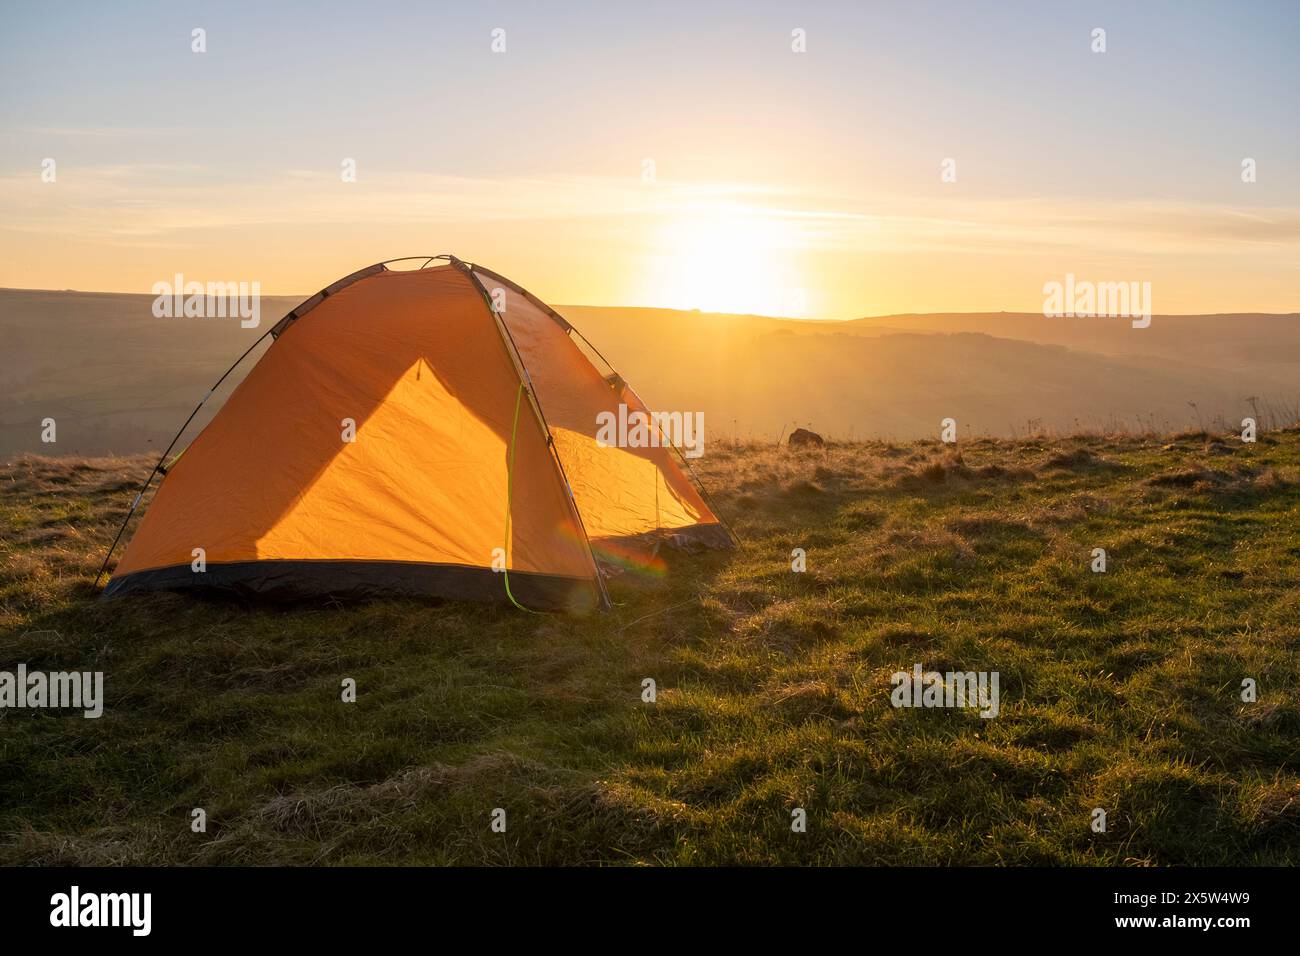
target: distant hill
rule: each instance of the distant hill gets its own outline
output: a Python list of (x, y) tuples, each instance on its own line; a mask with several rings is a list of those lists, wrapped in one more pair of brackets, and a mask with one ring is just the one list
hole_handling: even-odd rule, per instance
[[(130, 453), (164, 447), (219, 375), (274, 321), (304, 297), (263, 298), (263, 326), (244, 330), (236, 319), (162, 319), (152, 316), (152, 295), (0, 290), (0, 456), (20, 451), (65, 454)], [(41, 421), (48, 416), (56, 419), (58, 441), (54, 446), (41, 443)], [(204, 426), (230, 389), (226, 387), (194, 425)]]
[[(952, 416), (964, 433), (1010, 436), (1033, 430), (1167, 430), (1238, 422), (1255, 408), (1267, 426), (1300, 418), (1300, 315), (1155, 316), (1148, 329), (1132, 329), (1125, 319), (1048, 319), (1036, 314), (997, 313), (883, 316), (842, 322), (818, 322), (643, 308), (564, 306), (559, 308), (655, 408), (704, 411), (707, 437), (772, 438), (800, 424), (832, 437), (912, 439), (936, 434), (941, 419)], [(275, 321), (306, 296), (264, 297), (260, 327), (245, 330), (233, 319), (155, 319), (150, 295), (0, 290), (0, 456), (26, 451), (54, 454), (130, 453), (163, 447), (224, 369)], [(192, 426), (191, 433), (204, 425), (251, 363), (230, 379)], [(51, 416), (58, 422), (58, 444), (41, 444), (41, 422)]]
[(1166, 430), (1234, 421), (1253, 413), (1247, 398), (1256, 397), (1261, 417), (1282, 425), (1296, 420), (1300, 394), (1300, 315), (1156, 316), (1148, 329), (1133, 329), (1125, 319), (1052, 319), (1026, 314), (898, 315), (828, 323), (653, 310), (570, 307), (561, 311), (599, 347), (654, 407), (703, 409), (713, 434), (767, 437), (800, 424), (837, 437), (887, 437), (905, 439), (934, 435), (942, 418), (953, 416), (968, 433), (1010, 436), (1030, 430)]

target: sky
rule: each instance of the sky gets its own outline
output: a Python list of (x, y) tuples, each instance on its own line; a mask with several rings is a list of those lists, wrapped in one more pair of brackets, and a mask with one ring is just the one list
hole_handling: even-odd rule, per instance
[[(1300, 312), (1300, 3), (789, 2), (693, 3), (6, 3), (0, 43), (0, 287), (142, 292), (180, 272), (188, 281), (257, 281), (265, 294), (308, 294), (375, 260), (447, 252), (489, 266), (556, 304), (637, 305), (820, 318), (944, 311), (1041, 311), (1047, 281), (1150, 281), (1155, 313)], [(194, 29), (205, 30), (206, 52), (192, 51)], [(1241, 181), (1245, 159), (1255, 160), (1255, 182)], [(1096, 28), (1105, 30), (1105, 52), (1094, 52)]]

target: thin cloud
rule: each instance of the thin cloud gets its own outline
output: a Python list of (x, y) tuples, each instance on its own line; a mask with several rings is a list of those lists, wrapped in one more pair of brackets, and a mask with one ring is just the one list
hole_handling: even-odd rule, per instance
[(372, 225), (397, 222), (464, 223), (646, 222), (697, 215), (785, 221), (799, 244), (811, 250), (1016, 252), (1049, 248), (1162, 253), (1209, 251), (1226, 243), (1293, 247), (1300, 243), (1300, 210), (1288, 207), (1232, 207), (1202, 203), (1097, 202), (1047, 197), (1034, 200), (830, 195), (738, 182), (641, 182), (638, 178), (554, 177), (476, 178), (361, 170), (358, 183), (343, 183), (338, 173), (296, 168), (274, 179), (242, 184), (229, 170), (181, 163), (132, 166), (61, 167), (57, 184), (41, 183), (37, 175), (0, 177), (0, 215), (6, 232), (109, 242), (172, 239), (193, 230), (253, 228), (264, 225)]

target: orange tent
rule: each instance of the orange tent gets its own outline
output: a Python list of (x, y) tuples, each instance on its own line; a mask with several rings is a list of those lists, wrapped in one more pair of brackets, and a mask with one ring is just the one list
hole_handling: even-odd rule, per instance
[(267, 332), (275, 340), (220, 410), (169, 469), (105, 590), (108, 597), (142, 590), (210, 588), (277, 597), (416, 595), (510, 600), (527, 608), (576, 610), (608, 605), (600, 568), (617, 562), (650, 565), (665, 534), (725, 547), (731, 538), (678, 465), (679, 452), (663, 441), (649, 447), (615, 447), (597, 440), (600, 414), (649, 410), (616, 373), (598, 371), (599, 354), (558, 314), (517, 285), (484, 268), (442, 255), (415, 269), (391, 269), (392, 260), (353, 273), (304, 302)]

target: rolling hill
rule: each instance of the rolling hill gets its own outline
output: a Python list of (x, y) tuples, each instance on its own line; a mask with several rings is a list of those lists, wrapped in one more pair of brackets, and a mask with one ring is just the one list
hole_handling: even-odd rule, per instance
[[(1230, 425), (1255, 414), (1266, 428), (1296, 420), (1300, 402), (1300, 315), (1155, 316), (1149, 329), (1134, 330), (1123, 319), (1056, 319), (1007, 313), (891, 316), (832, 323), (648, 309), (572, 306), (560, 308), (654, 408), (704, 412), (707, 439), (775, 438), (799, 424), (832, 437), (910, 439), (935, 435), (941, 418), (955, 418), (963, 435), (1013, 436), (1036, 432), (1143, 431)], [(161, 449), (222, 371), (300, 297), (264, 297), (261, 327), (243, 330), (235, 320), (154, 318), (148, 295), (0, 290), (0, 457), (20, 452), (93, 455)], [(236, 373), (197, 418), (190, 433), (203, 426), (241, 376)], [(58, 443), (41, 443), (41, 421), (56, 420)]]

